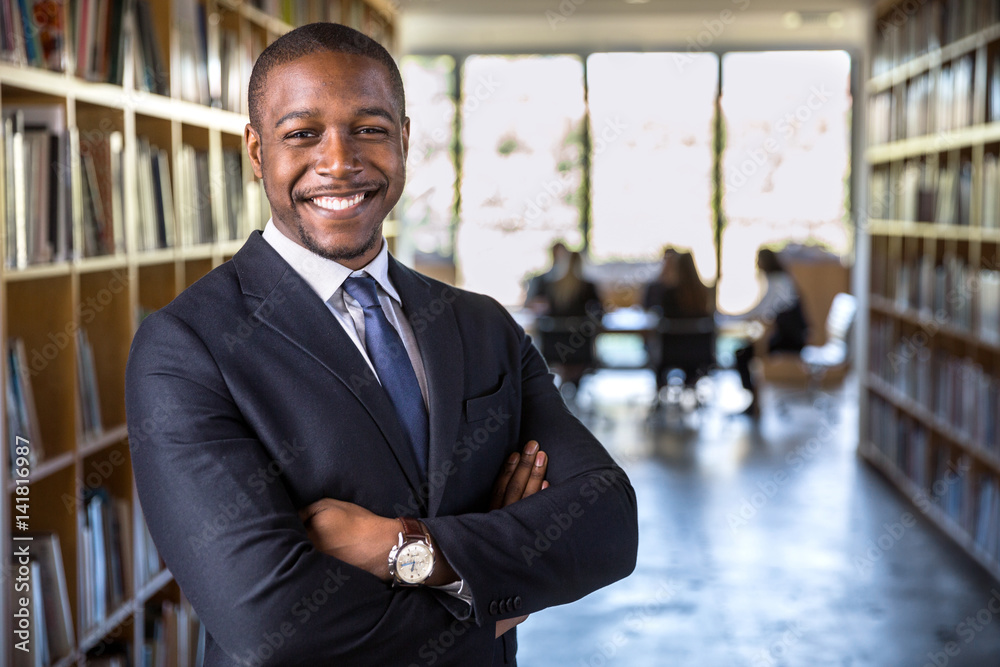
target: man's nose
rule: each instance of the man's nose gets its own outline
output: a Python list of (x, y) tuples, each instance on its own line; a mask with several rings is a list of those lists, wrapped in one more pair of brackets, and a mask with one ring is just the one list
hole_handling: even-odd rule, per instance
[(350, 136), (335, 132), (331, 132), (326, 134), (318, 146), (318, 152), (315, 169), (318, 174), (335, 178), (344, 178), (356, 173), (361, 170), (361, 161), (358, 154), (357, 146)]

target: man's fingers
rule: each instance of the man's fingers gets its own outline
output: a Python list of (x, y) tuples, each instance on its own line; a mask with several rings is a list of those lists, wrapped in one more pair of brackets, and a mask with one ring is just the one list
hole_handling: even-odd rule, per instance
[(546, 455), (543, 451), (539, 451), (535, 457), (534, 463), (530, 471), (527, 483), (521, 497), (525, 498), (541, 490), (542, 486), (545, 481), (548, 460)]
[(523, 497), (524, 491), (528, 483), (530, 475), (533, 469), (538, 449), (538, 443), (532, 440), (528, 442), (521, 455), (513, 475), (507, 485), (502, 505), (504, 507), (518, 501)]
[(499, 509), (504, 506), (504, 499), (509, 481), (517, 468), (520, 457), (520, 453), (514, 452), (508, 458), (495, 483), (491, 499), (490, 510)]

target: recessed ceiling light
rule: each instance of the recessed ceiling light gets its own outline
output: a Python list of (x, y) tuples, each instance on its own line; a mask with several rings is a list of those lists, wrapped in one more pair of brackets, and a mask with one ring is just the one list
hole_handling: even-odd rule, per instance
[(835, 11), (830, 13), (827, 18), (827, 23), (830, 28), (837, 29), (843, 28), (846, 22), (845, 21), (844, 15), (840, 12)]
[(646, 4), (650, 1), (648, 0), (626, 0), (624, 1), (628, 4)]
[(784, 26), (788, 29), (797, 29), (801, 27), (803, 22), (801, 13), (795, 11), (785, 12), (782, 21)]

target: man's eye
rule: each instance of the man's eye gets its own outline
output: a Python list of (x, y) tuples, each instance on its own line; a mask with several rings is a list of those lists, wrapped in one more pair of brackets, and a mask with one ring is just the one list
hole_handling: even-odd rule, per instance
[(382, 128), (374, 127), (366, 127), (360, 129), (358, 133), (365, 134), (385, 134), (386, 130)]
[(299, 139), (312, 137), (313, 135), (310, 131), (304, 130), (298, 130), (300, 131), (295, 131), (286, 136), (287, 138), (294, 139)]

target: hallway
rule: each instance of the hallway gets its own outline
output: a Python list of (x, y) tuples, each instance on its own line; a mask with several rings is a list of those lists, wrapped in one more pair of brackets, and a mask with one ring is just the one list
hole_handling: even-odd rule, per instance
[[(790, 405), (785, 416), (777, 414), (773, 390), (764, 395), (764, 416), (756, 428), (746, 417), (728, 415), (712, 404), (695, 414), (647, 424), (641, 404), (650, 390), (641, 374), (602, 373), (592, 385), (594, 404), (586, 421), (631, 477), (638, 499), (641, 544), (635, 574), (574, 604), (537, 613), (519, 628), (519, 663), (522, 667), (683, 666), (714, 667), (997, 667), (1000, 660), (1000, 587), (939, 533), (875, 471), (856, 457), (857, 427), (856, 391), (842, 391), (831, 418), (807, 403)], [(717, 396), (732, 396), (734, 378), (723, 372), (715, 381)]]

